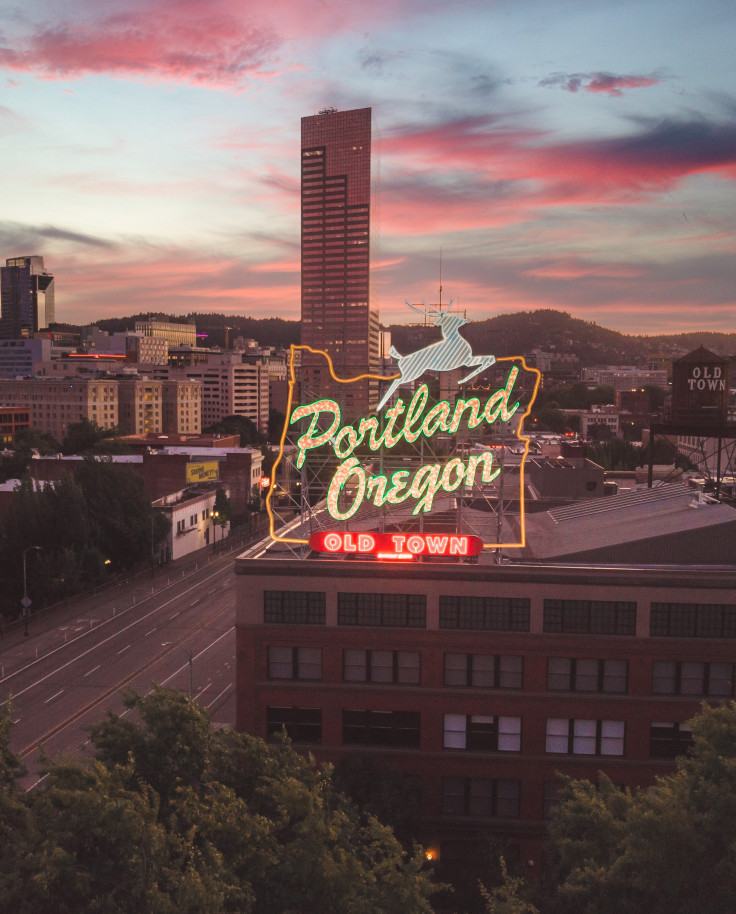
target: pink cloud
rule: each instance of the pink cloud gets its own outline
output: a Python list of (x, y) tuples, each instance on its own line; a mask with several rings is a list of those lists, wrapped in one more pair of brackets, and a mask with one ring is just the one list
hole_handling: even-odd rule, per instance
[(599, 73), (593, 75), (588, 84), (584, 86), (585, 91), (593, 93), (602, 93), (617, 96), (623, 95), (623, 90), (627, 89), (647, 87), (659, 84), (662, 80), (652, 77), (630, 76), (616, 76), (612, 74)]
[(605, 72), (583, 73), (570, 74), (555, 73), (540, 81), (539, 86), (561, 88), (573, 93), (583, 90), (587, 92), (617, 96), (623, 96), (623, 90), (647, 87), (659, 84), (664, 80), (658, 77), (631, 75), (620, 75)]
[[(730, 180), (736, 178), (736, 124), (708, 122), (704, 120), (643, 122), (629, 135), (576, 142), (552, 143), (544, 133), (509, 129), (489, 118), (477, 118), (411, 131), (400, 132), (383, 140), (384, 155), (392, 156), (406, 169), (404, 178), (396, 178), (389, 204), (391, 215), (402, 226), (412, 223), (418, 230), (435, 231), (443, 216), (448, 225), (459, 219), (462, 227), (473, 228), (486, 208), (486, 225), (525, 219), (524, 209), (573, 205), (639, 204), (653, 194), (668, 190), (687, 177), (711, 173)], [(397, 211), (397, 200), (405, 206), (409, 199), (416, 209), (406, 216)]]
[[(323, 38), (365, 26), (365, 6), (355, 2), (332, 4), (295, 3), (291, 0), (270, 0), (269, 4), (244, 3), (240, 0), (140, 0), (134, 4), (123, 0), (124, 11), (97, 16), (88, 15), (84, 24), (63, 20), (40, 23), (23, 34), (5, 35), (0, 50), (0, 66), (12, 71), (33, 73), (47, 79), (79, 78), (89, 74), (107, 74), (125, 78), (173, 82), (187, 82), (213, 88), (239, 89), (250, 80), (277, 75), (283, 71), (277, 53), (287, 43)], [(395, 4), (388, 0), (372, 0), (371, 23), (374, 27), (413, 12), (422, 15), (439, 5), (439, 0)], [(299, 62), (287, 64), (289, 69), (298, 68)]]
[(251, 24), (241, 15), (219, 14), (208, 6), (186, 15), (180, 15), (175, 8), (168, 11), (163, 7), (111, 16), (86, 26), (61, 24), (42, 28), (0, 49), (0, 66), (18, 72), (32, 72), (47, 78), (76, 78), (89, 74), (107, 74), (214, 86), (239, 87), (248, 76), (263, 69), (280, 44), (280, 40), (270, 27)]

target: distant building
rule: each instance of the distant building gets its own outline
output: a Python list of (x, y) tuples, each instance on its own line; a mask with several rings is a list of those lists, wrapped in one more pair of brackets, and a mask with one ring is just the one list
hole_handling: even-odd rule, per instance
[(167, 340), (170, 347), (183, 345), (190, 346), (196, 346), (196, 325), (189, 323), (166, 322), (154, 320), (136, 321), (135, 330), (140, 331), (146, 336)]
[(0, 407), (0, 444), (4, 447), (12, 444), (15, 440), (16, 435), (19, 431), (28, 429), (30, 426), (30, 414), (28, 408), (8, 407)]
[(620, 426), (620, 417), (619, 410), (614, 406), (610, 406), (603, 405), (593, 407), (589, 410), (580, 413), (580, 427), (581, 435), (585, 438), (589, 437), (591, 427), (597, 425), (604, 426), (609, 429), (614, 436), (619, 434)]
[(109, 428), (118, 424), (118, 381), (113, 379), (82, 378), (66, 379), (39, 378), (35, 379), (14, 380), (0, 379), (0, 406), (24, 407), (29, 410), (31, 427), (48, 434), (60, 441), (66, 436), (70, 425), (78, 423), (86, 419), (103, 428)]
[(162, 431), (166, 434), (197, 435), (201, 433), (202, 423), (201, 419), (202, 387), (201, 383), (196, 380), (171, 379), (162, 383)]
[(118, 382), (118, 411), (120, 428), (127, 434), (141, 435), (163, 431), (162, 420), (163, 413), (162, 400), (162, 382), (134, 377), (119, 377)]
[(228, 416), (237, 415), (250, 419), (260, 431), (266, 431), (268, 424), (269, 402), (269, 367), (264, 358), (245, 361), (242, 352), (220, 351), (209, 354), (206, 361), (184, 367), (154, 367), (152, 375), (159, 379), (182, 380), (198, 380), (202, 385), (201, 421), (204, 429)]
[(43, 361), (52, 361), (52, 344), (51, 340), (39, 338), (15, 338), (13, 339), (0, 339), (0, 377), (10, 378), (31, 377), (35, 372), (35, 365)]
[[(371, 108), (343, 111), (327, 110), (301, 120), (301, 229), (302, 233), (301, 344), (329, 353), (338, 378), (351, 378), (370, 372), (375, 373), (378, 365), (378, 314), (371, 306), (370, 266), (371, 214)], [(349, 415), (359, 415), (376, 405), (378, 398), (378, 381), (343, 386), (333, 380), (324, 359), (304, 351), (302, 358), (303, 397), (334, 397)]]
[[(115, 455), (104, 459), (130, 467), (142, 478), (145, 490), (152, 500), (162, 498), (201, 482), (216, 482), (226, 487), (229, 493), (233, 518), (244, 518), (248, 513), (254, 486), (258, 485), (262, 472), (262, 456), (260, 450), (235, 447), (200, 447), (185, 443), (178, 446), (168, 446), (160, 450), (145, 449), (142, 453), (130, 455)], [(76, 473), (83, 459), (77, 456), (67, 457), (34, 457), (30, 466), (31, 477), (38, 481), (51, 482)]]
[(160, 560), (164, 562), (177, 559), (223, 540), (229, 535), (230, 525), (229, 521), (222, 524), (213, 515), (217, 489), (221, 487), (216, 484), (200, 484), (179, 490), (154, 501), (151, 505), (169, 518), (171, 526), (166, 541), (162, 546)]
[(35, 255), (7, 259), (5, 267), (0, 268), (0, 336), (4, 339), (18, 339), (31, 336), (42, 328), (48, 327), (55, 319), (54, 284), (54, 276), (45, 270), (42, 256)]
[(600, 366), (582, 369), (582, 380), (587, 383), (602, 386), (609, 386), (617, 390), (624, 390), (652, 386), (668, 390), (669, 384), (666, 370), (652, 370), (623, 366)]

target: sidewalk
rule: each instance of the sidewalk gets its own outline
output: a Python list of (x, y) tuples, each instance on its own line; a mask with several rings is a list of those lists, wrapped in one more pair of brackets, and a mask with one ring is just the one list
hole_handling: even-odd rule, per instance
[[(116, 608), (126, 608), (167, 587), (222, 556), (242, 551), (251, 541), (255, 542), (264, 533), (244, 528), (236, 531), (224, 540), (218, 541), (215, 548), (211, 545), (164, 565), (140, 569), (121, 576), (113, 582), (63, 600), (36, 613), (31, 611), (28, 621), (28, 636), (24, 634), (25, 624), (22, 618), (0, 625), (0, 663), (11, 655), (15, 667), (21, 653), (26, 662), (48, 651), (48, 635), (55, 632), (58, 643), (58, 631), (74, 627), (76, 631), (88, 625), (92, 628), (95, 621), (115, 613)], [(0, 682), (4, 671), (0, 665)]]

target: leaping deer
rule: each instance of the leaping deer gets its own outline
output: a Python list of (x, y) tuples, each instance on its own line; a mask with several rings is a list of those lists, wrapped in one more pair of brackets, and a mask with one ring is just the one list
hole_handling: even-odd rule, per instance
[(457, 382), (460, 386), (496, 362), (494, 355), (473, 356), (471, 346), (459, 333), (459, 328), (469, 321), (461, 315), (450, 311), (452, 300), (446, 310), (442, 311), (427, 305), (424, 311), (406, 301), (407, 306), (421, 314), (434, 313), (433, 324), (441, 329), (442, 339), (424, 348), (403, 356), (398, 353), (392, 345), (389, 351), (392, 357), (398, 360), (400, 377), (395, 379), (384, 395), (377, 409), (382, 409), (398, 387), (416, 380), (428, 370), (447, 371), (463, 366), (477, 366), (474, 371)]

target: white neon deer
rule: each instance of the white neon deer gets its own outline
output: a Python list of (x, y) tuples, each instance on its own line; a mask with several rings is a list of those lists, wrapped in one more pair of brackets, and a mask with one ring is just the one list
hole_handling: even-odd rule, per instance
[(433, 324), (441, 329), (442, 339), (424, 348), (403, 356), (398, 353), (393, 346), (389, 350), (392, 357), (398, 360), (400, 377), (395, 379), (384, 395), (377, 409), (381, 410), (399, 386), (412, 382), (422, 376), (428, 370), (447, 371), (463, 366), (476, 366), (475, 370), (457, 382), (460, 386), (496, 362), (493, 355), (473, 356), (471, 346), (459, 333), (459, 328), (469, 321), (461, 315), (450, 311), (452, 301), (445, 311), (425, 305), (425, 311), (405, 301), (412, 310), (425, 315), (429, 313), (434, 315)]

